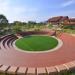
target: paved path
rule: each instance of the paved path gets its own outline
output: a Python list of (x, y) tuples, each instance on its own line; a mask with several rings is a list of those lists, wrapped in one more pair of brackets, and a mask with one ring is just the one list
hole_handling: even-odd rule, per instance
[(62, 47), (57, 50), (52, 52), (40, 53), (29, 53), (21, 52), (16, 50), (12, 47), (5, 48), (2, 50), (1, 48), (0, 53), (0, 64), (8, 65), (13, 66), (19, 66), (23, 67), (21, 66), (30, 67), (45, 67), (50, 66), (48, 67), (53, 66), (60, 64), (62, 64), (75, 60), (75, 37), (72, 36), (68, 34), (63, 34), (59, 37), (63, 42), (64, 43)]

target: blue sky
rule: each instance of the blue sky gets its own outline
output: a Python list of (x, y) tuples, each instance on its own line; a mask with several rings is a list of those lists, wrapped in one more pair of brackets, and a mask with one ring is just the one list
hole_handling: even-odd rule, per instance
[(4, 14), (8, 19), (10, 23), (11, 22), (18, 20), (16, 21), (27, 21), (25, 22), (30, 21), (32, 20), (33, 21), (41, 22), (39, 21), (44, 21), (50, 18), (50, 17), (57, 16), (64, 16), (75, 17), (75, 0), (0, 0), (0, 14)]

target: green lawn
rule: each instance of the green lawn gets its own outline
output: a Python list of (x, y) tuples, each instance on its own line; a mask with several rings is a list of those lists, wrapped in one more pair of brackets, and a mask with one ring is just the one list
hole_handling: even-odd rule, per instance
[(44, 36), (35, 35), (31, 36), (25, 36), (25, 37), (20, 39), (15, 42), (17, 43), (15, 43), (18, 48), (29, 51), (43, 51), (51, 49), (57, 46), (58, 42), (55, 38), (48, 36)]

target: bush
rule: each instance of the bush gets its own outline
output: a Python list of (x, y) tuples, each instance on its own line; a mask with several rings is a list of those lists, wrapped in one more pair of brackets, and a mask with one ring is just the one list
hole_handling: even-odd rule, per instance
[(40, 29), (38, 28), (36, 29), (33, 30), (35, 31), (40, 31)]
[(75, 25), (66, 25), (62, 27), (65, 29), (75, 29)]

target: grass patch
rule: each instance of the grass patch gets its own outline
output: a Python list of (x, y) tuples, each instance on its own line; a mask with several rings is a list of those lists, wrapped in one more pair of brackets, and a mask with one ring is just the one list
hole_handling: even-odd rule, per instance
[(69, 29), (63, 29), (63, 32), (70, 33), (71, 34), (75, 34), (75, 30)]
[(17, 43), (15, 43), (17, 47), (23, 50), (32, 51), (43, 51), (47, 50), (52, 49), (57, 46), (58, 42), (55, 38), (47, 36), (43, 36), (36, 35), (32, 36), (25, 36), (25, 37), (20, 39), (15, 42)]

